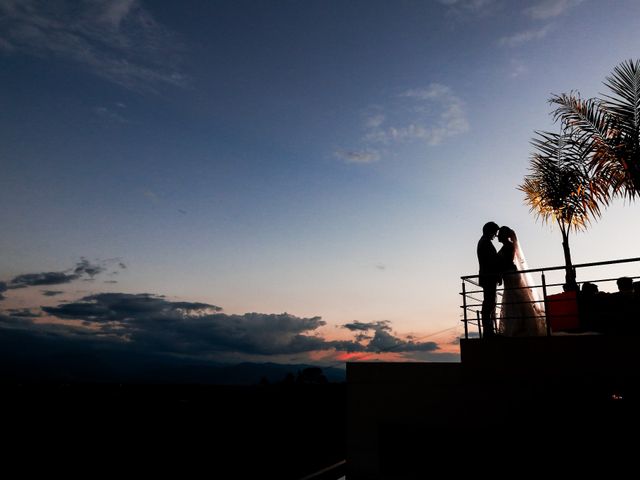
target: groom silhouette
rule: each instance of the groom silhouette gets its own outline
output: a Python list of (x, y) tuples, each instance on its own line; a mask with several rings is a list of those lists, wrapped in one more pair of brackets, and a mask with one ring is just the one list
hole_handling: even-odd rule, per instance
[(483, 234), (478, 242), (477, 249), (477, 253), (479, 264), (479, 283), (483, 290), (482, 317), (483, 336), (488, 338), (495, 336), (494, 324), (496, 303), (496, 295), (497, 285), (501, 283), (501, 265), (500, 258), (492, 242), (500, 227), (494, 222), (488, 222), (483, 227)]

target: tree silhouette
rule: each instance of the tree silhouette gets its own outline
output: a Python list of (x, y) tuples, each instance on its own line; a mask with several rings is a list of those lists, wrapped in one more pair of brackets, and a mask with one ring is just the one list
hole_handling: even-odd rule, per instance
[(545, 223), (555, 221), (560, 228), (566, 269), (565, 281), (569, 289), (577, 289), (574, 268), (573, 270), (569, 241), (570, 232), (586, 229), (592, 218), (600, 217), (600, 204), (606, 205), (608, 201), (607, 184), (597, 181), (585, 160), (586, 149), (581, 140), (571, 135), (546, 132), (536, 132), (537, 137), (533, 138), (531, 142), (535, 150), (531, 156), (529, 174), (525, 176), (523, 183), (518, 188), (525, 193), (525, 202), (529, 205), (532, 212)]
[(627, 60), (615, 67), (611, 75), (605, 79), (604, 85), (609, 89), (610, 94), (601, 94), (603, 98), (581, 99), (579, 92), (557, 95), (551, 98), (550, 103), (557, 106), (554, 115), (555, 121), (560, 120), (563, 125), (570, 130), (571, 134), (583, 148), (586, 162), (594, 177), (598, 182), (607, 185), (607, 193), (611, 196), (621, 195), (633, 200), (640, 195), (640, 60)]

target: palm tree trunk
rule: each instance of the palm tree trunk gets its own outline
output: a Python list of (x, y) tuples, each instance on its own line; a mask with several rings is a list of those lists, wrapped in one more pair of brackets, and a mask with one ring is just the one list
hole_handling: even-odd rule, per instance
[(576, 281), (576, 277), (575, 270), (572, 265), (571, 254), (569, 244), (569, 234), (565, 229), (561, 229), (563, 239), (562, 243), (565, 261), (565, 266), (566, 270), (565, 279), (566, 283), (565, 288), (566, 291), (573, 290), (577, 290), (578, 288)]

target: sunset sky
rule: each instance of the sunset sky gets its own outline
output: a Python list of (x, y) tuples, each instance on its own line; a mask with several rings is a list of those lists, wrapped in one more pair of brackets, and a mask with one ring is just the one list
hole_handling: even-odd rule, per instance
[[(449, 360), (457, 358), (456, 338), (460, 336), (460, 276), (477, 272), (475, 248), (483, 224), (490, 219), (516, 230), (531, 267), (564, 264), (559, 231), (535, 221), (517, 188), (526, 173), (534, 130), (555, 130), (547, 101), (551, 94), (578, 90), (586, 97), (605, 91), (601, 82), (621, 60), (640, 57), (640, 2), (583, 0), (278, 1), (0, 0), (0, 221), (0, 327), (40, 336), (47, 332), (74, 342), (113, 342), (152, 352), (220, 361), (249, 360), (335, 364), (349, 358), (375, 358), (378, 351), (391, 350), (395, 359)], [(616, 201), (588, 231), (571, 237), (575, 263), (638, 256), (639, 205)]]

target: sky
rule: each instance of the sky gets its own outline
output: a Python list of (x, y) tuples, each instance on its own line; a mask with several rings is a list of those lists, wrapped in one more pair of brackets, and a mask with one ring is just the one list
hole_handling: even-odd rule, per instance
[[(492, 220), (516, 230), (531, 268), (564, 264), (559, 230), (536, 221), (517, 187), (526, 176), (534, 130), (555, 130), (548, 97), (575, 90), (588, 97), (604, 92), (603, 81), (617, 64), (640, 53), (640, 3), (633, 0), (536, 0), (517, 2), (504, 0), (288, 1), (0, 0), (0, 224), (0, 328), (65, 340), (97, 342), (168, 355), (223, 362), (254, 361), (337, 363), (372, 359), (456, 361), (461, 330), (460, 276), (477, 273), (476, 245), (483, 223)], [(587, 231), (571, 237), (573, 261), (579, 263), (637, 256), (638, 205), (615, 201)]]

